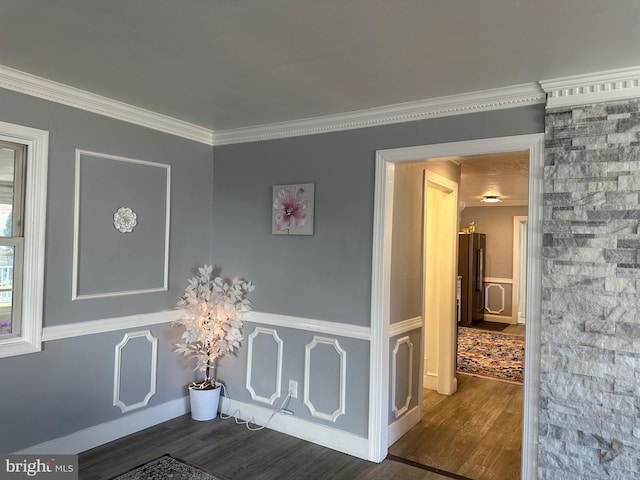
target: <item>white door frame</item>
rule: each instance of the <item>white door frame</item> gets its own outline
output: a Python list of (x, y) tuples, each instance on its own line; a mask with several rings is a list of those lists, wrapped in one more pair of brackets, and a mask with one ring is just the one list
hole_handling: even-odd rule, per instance
[(521, 238), (520, 233), (520, 222), (529, 220), (527, 216), (513, 216), (513, 252), (512, 275), (512, 322), (515, 324), (519, 324), (519, 314), (520, 308), (519, 304), (520, 276), (520, 264), (521, 260), (520, 243)]
[(438, 158), (521, 151), (529, 151), (528, 262), (527, 280), (526, 333), (523, 422), (521, 479), (534, 480), (537, 470), (538, 410), (540, 382), (540, 323), (543, 181), (544, 149), (544, 134), (522, 135), (383, 150), (376, 151), (376, 169), (374, 207), (372, 271), (369, 419), (368, 435), (370, 461), (380, 462), (387, 456), (389, 393), (389, 313), (392, 221), (393, 217), (393, 199), (389, 192), (393, 192), (394, 169), (397, 162), (426, 160)]

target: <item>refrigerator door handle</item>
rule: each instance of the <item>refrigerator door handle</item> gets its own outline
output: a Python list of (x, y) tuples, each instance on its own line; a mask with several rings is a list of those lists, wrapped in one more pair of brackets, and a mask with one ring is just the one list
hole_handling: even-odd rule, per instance
[(478, 251), (478, 267), (476, 270), (477, 274), (476, 285), (476, 290), (481, 292), (483, 283), (484, 271), (484, 253), (481, 247)]

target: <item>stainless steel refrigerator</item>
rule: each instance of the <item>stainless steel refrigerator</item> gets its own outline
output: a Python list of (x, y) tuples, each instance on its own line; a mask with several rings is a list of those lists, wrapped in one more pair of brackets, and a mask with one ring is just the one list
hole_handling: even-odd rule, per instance
[(479, 233), (459, 233), (458, 263), (458, 294), (457, 302), (458, 326), (470, 326), (483, 320), (484, 316), (484, 260), (486, 235)]

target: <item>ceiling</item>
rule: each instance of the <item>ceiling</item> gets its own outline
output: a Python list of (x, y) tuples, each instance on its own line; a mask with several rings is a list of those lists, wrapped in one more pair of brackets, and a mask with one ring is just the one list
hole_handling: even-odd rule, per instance
[[(514, 152), (509, 153), (482, 155), (465, 157), (458, 160), (461, 167), (461, 177), (459, 195), (460, 205), (465, 207), (474, 206), (528, 206), (529, 152)], [(501, 201), (493, 204), (483, 203), (482, 198), (489, 195), (499, 197)]]
[(640, 0), (430, 0), (54, 0), (0, 0), (0, 61), (3, 65), (217, 131), (330, 115), (603, 70), (640, 65)]

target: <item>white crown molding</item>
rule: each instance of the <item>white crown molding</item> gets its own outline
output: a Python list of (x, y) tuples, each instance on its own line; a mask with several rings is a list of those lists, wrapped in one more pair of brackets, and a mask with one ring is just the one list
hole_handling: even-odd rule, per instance
[(547, 109), (618, 100), (640, 97), (640, 67), (636, 66), (587, 74), (563, 77), (540, 81), (540, 85), (547, 95)]
[[(157, 360), (158, 338), (153, 336), (150, 330), (131, 332), (125, 334), (122, 341), (116, 345), (115, 350), (114, 379), (113, 405), (119, 408), (122, 413), (148, 406), (149, 401), (156, 392), (157, 374)], [(121, 390), (122, 351), (132, 338), (144, 338), (151, 344), (149, 390), (141, 401), (134, 404), (128, 405), (120, 398)]]
[(213, 132), (209, 129), (118, 101), (17, 70), (0, 65), (0, 88), (3, 88), (76, 108), (184, 138), (209, 145), (213, 145)]
[[(275, 400), (280, 396), (282, 372), (283, 350), (283, 341), (278, 335), (276, 330), (260, 327), (256, 327), (253, 332), (249, 335), (248, 340), (247, 369), (245, 387), (250, 393), (253, 400), (272, 405)], [(273, 393), (268, 397), (258, 395), (252, 385), (254, 347), (255, 339), (259, 334), (264, 334), (271, 337), (275, 343), (277, 348), (276, 361), (276, 376)], [(264, 365), (266, 359), (262, 359), (261, 365)]]
[(216, 131), (213, 135), (213, 145), (220, 145), (260, 141), (354, 129), (427, 119), (432, 118), (516, 107), (544, 103), (545, 95), (536, 83), (526, 84), (442, 97), (426, 100), (393, 105), (346, 113), (244, 128)]

